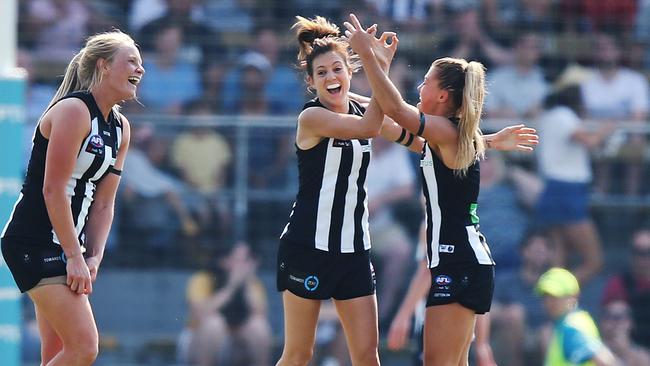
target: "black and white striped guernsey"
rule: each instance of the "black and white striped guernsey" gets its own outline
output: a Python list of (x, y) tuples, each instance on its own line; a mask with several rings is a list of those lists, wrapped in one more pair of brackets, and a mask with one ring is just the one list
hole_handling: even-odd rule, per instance
[[(90, 114), (90, 131), (81, 144), (73, 172), (67, 184), (66, 193), (70, 199), (72, 215), (76, 233), (82, 246), (85, 238), (84, 229), (93, 200), (97, 185), (107, 173), (109, 167), (114, 165), (122, 137), (122, 125), (120, 119), (111, 111), (106, 122), (91, 93), (87, 92), (74, 92), (62, 98), (79, 98), (86, 104)], [(52, 242), (60, 244), (49, 219), (42, 192), (44, 180), (46, 154), (49, 141), (42, 135), (37, 125), (34, 133), (32, 150), (23, 187), (13, 210), (9, 221), (2, 232), (2, 237), (17, 237), (35, 240), (39, 243), (45, 243)]]
[[(317, 145), (307, 150), (302, 150), (296, 146), (297, 152), (299, 176), (299, 190), (287, 225), (281, 235), (281, 239), (333, 253), (347, 253), (360, 252), (370, 249), (370, 239), (368, 223), (366, 176), (371, 154), (371, 141), (364, 139), (343, 140), (332, 138), (323, 138)], [(366, 110), (355, 101), (350, 101), (348, 113), (361, 116)], [(319, 107), (325, 108), (317, 98), (306, 103), (303, 108)]]
[(429, 269), (441, 265), (468, 265), (473, 264), (494, 265), (486, 240), (478, 230), (479, 218), (477, 212), (477, 200), (479, 192), (480, 172), (480, 166), (478, 161), (469, 167), (466, 175), (462, 177), (455, 174), (453, 170), (445, 166), (441, 158), (433, 152), (429, 144), (425, 144), (420, 163), (424, 193), (426, 200), (426, 215), (427, 223), (426, 228), (427, 256)]

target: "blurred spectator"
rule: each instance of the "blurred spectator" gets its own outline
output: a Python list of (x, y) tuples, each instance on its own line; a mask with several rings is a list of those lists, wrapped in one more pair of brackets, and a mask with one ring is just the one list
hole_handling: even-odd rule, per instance
[(103, 14), (98, 14), (89, 2), (78, 0), (28, 0), (21, 3), (21, 10), (25, 12), (20, 15), (21, 31), (19, 35), (22, 45), (30, 49), (33, 53), (34, 57), (46, 59), (50, 62), (60, 62), (65, 65), (67, 60), (78, 51), (88, 35), (109, 28), (110, 23)]
[(521, 1), (519, 0), (482, 0), (482, 8), (484, 15), (487, 29), (492, 33), (500, 34), (504, 34), (512, 31), (513, 25), (518, 19), (520, 11)]
[(256, 272), (258, 263), (252, 254), (248, 245), (244, 243), (236, 243), (226, 255), (211, 258), (205, 269), (196, 273), (189, 279), (186, 294), (189, 307), (189, 324), (179, 337), (178, 351), (180, 363), (205, 366), (222, 365), (239, 365), (266, 366), (271, 364), (271, 346), (273, 337), (267, 317), (267, 297), (265, 289)]
[[(192, 244), (207, 246), (213, 246), (215, 238), (223, 238), (228, 236), (231, 225), (231, 219), (229, 207), (221, 192), (222, 187), (226, 181), (227, 170), (232, 160), (232, 155), (230, 146), (226, 139), (212, 128), (205, 125), (196, 125), (178, 134), (172, 143), (170, 151), (171, 164), (180, 175), (188, 188), (183, 194), (183, 198), (192, 209), (195, 214), (200, 227), (201, 242)], [(211, 115), (208, 105), (199, 102), (186, 105), (184, 114), (196, 117)], [(192, 252), (200, 251), (205, 248), (194, 247)]]
[(580, 287), (574, 275), (566, 269), (555, 267), (542, 274), (535, 288), (537, 293), (543, 297), (545, 310), (555, 323), (553, 331), (546, 354), (545, 365), (572, 365), (593, 363), (598, 366), (612, 366), (616, 365), (614, 357), (609, 349), (601, 341), (597, 327), (590, 314), (578, 307), (578, 296), (580, 292)]
[(265, 82), (257, 92), (261, 92), (268, 105), (268, 113), (279, 115), (297, 115), (305, 101), (305, 90), (299, 79), (299, 74), (296, 69), (290, 67), (288, 63), (281, 59), (283, 47), (276, 32), (269, 28), (261, 27), (254, 32), (251, 48), (239, 58), (239, 64), (225, 76), (223, 96), (224, 100), (224, 111), (229, 114), (238, 113), (241, 109), (241, 104), (245, 103), (250, 96), (246, 95), (240, 86), (244, 77), (244, 69), (249, 66), (255, 67), (262, 72)]
[[(611, 124), (600, 125), (594, 130), (585, 129), (579, 116), (583, 104), (579, 87), (575, 85), (563, 86), (547, 97), (545, 105), (547, 109), (540, 118), (538, 124), (540, 143), (537, 150), (540, 173), (546, 184), (537, 204), (536, 214), (539, 225), (548, 230), (557, 247), (558, 265), (567, 266), (571, 253), (577, 252), (580, 257), (580, 263), (574, 272), (582, 284), (592, 279), (600, 271), (602, 264), (602, 252), (600, 238), (588, 211), (589, 188), (592, 176), (589, 150), (598, 147), (614, 128)], [(571, 78), (572, 69), (567, 71), (560, 80)]]
[(463, 58), (469, 61), (479, 61), (485, 65), (488, 69), (495, 65), (500, 65), (508, 63), (512, 58), (509, 52), (490, 37), (481, 25), (477, 6), (468, 6), (461, 7), (455, 6), (452, 10), (453, 23), (450, 29), (439, 45), (437, 54), (442, 57), (447, 56), (458, 58)]
[(187, 105), (199, 105), (205, 108), (207, 114), (219, 114), (223, 113), (223, 86), (226, 69), (226, 63), (218, 61), (211, 61), (206, 63), (202, 69), (201, 76), (202, 93), (198, 98), (187, 103)]
[(542, 302), (534, 293), (534, 287), (542, 273), (550, 268), (554, 260), (554, 252), (549, 238), (540, 232), (530, 232), (521, 243), (518, 251), (522, 261), (519, 269), (507, 271), (498, 271), (496, 276), (494, 300), (491, 312), (495, 357), (505, 365), (514, 366), (541, 364), (542, 350), (540, 346), (543, 335), (543, 329), (549, 319), (544, 315)]
[(559, 10), (562, 15), (562, 20), (567, 29), (590, 33), (597, 32), (604, 32), (609, 34), (628, 35), (632, 29), (637, 11), (637, 0), (559, 0)]
[[(594, 52), (593, 56), (596, 63), (596, 71), (593, 76), (582, 83), (581, 88), (587, 119), (603, 122), (607, 121), (616, 123), (634, 121), (642, 125), (648, 116), (649, 88), (647, 79), (640, 73), (620, 66), (621, 50), (617, 40), (612, 35), (600, 34), (595, 37)], [(596, 190), (601, 193), (610, 193), (611, 163), (608, 158), (616, 157), (625, 163), (625, 175), (624, 192), (632, 195), (640, 193), (645, 143), (645, 136), (641, 133), (629, 133), (625, 143), (624, 131), (617, 131), (610, 140), (605, 152), (606, 157), (597, 164)]]
[(142, 28), (138, 39), (145, 52), (153, 50), (155, 46), (155, 39), (162, 30), (171, 26), (181, 27), (183, 36), (182, 51), (184, 57), (191, 60), (197, 64), (202, 65), (210, 61), (223, 59), (227, 50), (223, 47), (220, 36), (204, 23), (197, 14), (201, 10), (197, 6), (197, 0), (165, 0), (165, 12), (157, 18), (145, 24)]
[(149, 77), (139, 87), (139, 97), (143, 104), (148, 108), (150, 113), (155, 111), (180, 114), (183, 104), (199, 97), (201, 93), (200, 73), (197, 65), (182, 58), (180, 51), (184, 39), (183, 28), (172, 23), (159, 27), (158, 32), (154, 37), (155, 51), (145, 57), (144, 67)]
[[(412, 30), (424, 26), (429, 16), (428, 12), (432, 2), (431, 0), (365, 0), (366, 4), (375, 14), (388, 21), (391, 26), (389, 28), (399, 27), (401, 29), (407, 28)], [(382, 27), (387, 27), (388, 25), (381, 21)]]
[[(521, 168), (508, 165), (500, 152), (491, 150), (487, 153), (487, 158), (481, 162), (480, 181), (480, 191), (478, 199), (482, 232), (488, 240), (492, 256), (501, 271), (513, 270), (519, 265), (520, 259), (517, 249), (524, 238), (525, 232), (530, 225), (530, 211), (542, 187), (542, 182), (533, 174)], [(508, 231), (503, 230), (503, 223), (508, 223)]]
[(639, 0), (639, 8), (637, 15), (635, 26), (635, 40), (640, 43), (642, 50), (646, 53), (643, 55), (644, 61), (642, 64), (646, 70), (650, 70), (650, 0)]
[(630, 306), (632, 314), (632, 340), (636, 343), (650, 349), (650, 308), (650, 229), (643, 228), (636, 231), (633, 235), (630, 255), (631, 261), (631, 266), (620, 273), (611, 278), (604, 289), (603, 298), (603, 306), (606, 306), (612, 302), (619, 300), (627, 302)]
[(496, 69), (488, 74), (488, 86), (489, 92), (486, 96), (486, 115), (491, 118), (526, 119), (532, 119), (540, 112), (543, 99), (548, 90), (548, 85), (544, 78), (544, 74), (538, 63), (540, 56), (540, 41), (537, 35), (533, 33), (522, 33), (517, 38), (513, 52), (513, 63), (496, 68)]
[[(147, 151), (151, 148), (156, 149), (155, 137), (149, 125), (133, 129), (129, 156), (123, 176), (124, 182), (120, 197), (122, 218), (123, 222), (129, 224), (120, 226), (129, 231), (121, 237), (129, 238), (130, 244), (119, 247), (120, 251), (131, 249), (140, 261), (150, 264), (155, 262), (162, 263), (168, 261), (171, 252), (178, 253), (178, 248), (175, 244), (179, 231), (190, 237), (197, 234), (198, 227), (185, 203), (181, 198), (182, 190), (182, 184), (156, 167), (149, 158)], [(126, 258), (131, 256), (122, 256)]]
[(394, 308), (398, 303), (401, 291), (408, 275), (408, 268), (412, 261), (413, 246), (405, 228), (393, 215), (393, 208), (415, 198), (415, 175), (409, 159), (409, 152), (401, 146), (381, 138), (372, 140), (372, 160), (368, 168), (367, 177), (369, 223), (373, 248), (371, 253), (376, 260), (378, 277), (377, 282), (378, 315), (380, 326), (388, 325)]
[[(292, 137), (290, 131), (277, 127), (265, 126), (252, 128), (249, 134), (249, 175), (251, 188), (263, 189), (268, 188), (283, 188), (287, 181), (287, 176), (292, 147)], [(267, 59), (259, 53), (248, 53), (242, 57), (239, 71), (240, 75), (238, 82), (239, 99), (232, 107), (231, 113), (247, 116), (264, 116), (270, 114), (270, 102), (267, 92), (268, 79), (271, 66)]]
[(517, 15), (515, 23), (513, 25), (515, 29), (526, 29), (543, 34), (547, 34), (558, 31), (560, 27), (558, 21), (557, 10), (554, 6), (557, 0), (522, 0), (520, 12)]
[(629, 306), (626, 302), (619, 300), (608, 303), (604, 308), (600, 320), (600, 324), (603, 340), (607, 346), (611, 349), (620, 365), (650, 365), (650, 353), (633, 342), (630, 336), (632, 325), (632, 321)]
[(23, 127), (24, 166), (26, 167), (31, 153), (31, 147), (35, 129), (39, 121), (41, 113), (46, 109), (50, 101), (55, 94), (57, 90), (55, 86), (41, 81), (37, 79), (37, 75), (32, 54), (28, 51), (24, 49), (19, 49), (16, 55), (17, 67), (23, 68), (27, 74), (27, 85), (25, 97), (25, 107), (26, 113), (25, 120)]
[(253, 0), (203, 0), (205, 12), (205, 16), (206, 24), (215, 30), (221, 33), (238, 33), (247, 34), (251, 32), (255, 24), (254, 15), (257, 1)]
[[(230, 147), (226, 139), (208, 126), (198, 125), (176, 135), (171, 147), (170, 156), (172, 164), (181, 175), (184, 181), (201, 194), (207, 196), (214, 195), (222, 186), (226, 180), (225, 169), (231, 162), (232, 156)], [(196, 116), (207, 116), (211, 114), (205, 105), (199, 104), (193, 104), (185, 107), (185, 115)]]

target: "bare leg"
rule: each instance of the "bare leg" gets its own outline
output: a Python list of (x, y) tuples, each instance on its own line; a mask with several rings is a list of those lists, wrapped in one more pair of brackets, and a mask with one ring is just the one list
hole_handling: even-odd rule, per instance
[(476, 316), (473, 310), (468, 309), (456, 303), (444, 305), (434, 306), (428, 307), (426, 311), (424, 335), (424, 362), (426, 366), (457, 366), (468, 359), (466, 353), (469, 349), (469, 344), (472, 338)]
[(283, 353), (276, 366), (307, 366), (313, 355), (313, 347), (315, 340), (317, 322), (320, 309), (320, 301), (301, 298), (288, 291), (283, 292), (285, 335), (285, 339)]
[(43, 365), (47, 365), (57, 354), (63, 350), (63, 344), (61, 340), (47, 320), (43, 317), (39, 315), (39, 311), (35, 303), (34, 305), (39, 332), (41, 343), (41, 359)]
[(386, 248), (382, 254), (383, 262), (382, 271), (379, 275), (378, 283), (381, 285), (378, 287), (379, 309), (379, 318), (383, 321), (391, 321), (387, 318), (398, 296), (398, 291), (402, 288), (405, 278), (406, 272), (408, 265), (412, 263), (411, 254), (411, 249), (406, 237), (402, 235), (392, 235), (399, 239), (393, 242)]
[[(62, 349), (48, 362), (46, 366), (80, 366), (91, 365), (96, 359), (98, 352), (98, 334), (92, 310), (87, 296), (74, 293), (64, 285), (55, 284), (42, 286), (32, 289), (28, 293), (38, 310), (39, 329), (44, 329), (49, 332), (48, 328), (53, 329), (62, 342)], [(44, 346), (51, 350), (55, 349), (53, 343)]]
[(378, 347), (378, 337), (377, 303), (375, 295), (371, 295), (347, 300), (333, 300), (340, 318), (347, 341), (353, 366), (379, 366)]
[(523, 355), (525, 344), (525, 310), (521, 304), (516, 303), (509, 305), (495, 308), (490, 312), (494, 324), (498, 331), (494, 333), (495, 338), (500, 338), (502, 344), (504, 361), (509, 365), (516, 366), (524, 366)]
[(214, 314), (201, 320), (199, 325), (192, 335), (189, 347), (191, 360), (200, 366), (213, 366), (221, 349), (222, 350), (224, 343), (228, 337), (228, 328), (224, 319), (220, 314)]
[(249, 356), (250, 361), (252, 366), (266, 366), (270, 364), (271, 340), (272, 339), (270, 327), (266, 319), (263, 315), (259, 314), (251, 316), (243, 326), (237, 331), (237, 336), (244, 341), (246, 347), (245, 351)]
[(579, 252), (581, 259), (581, 264), (574, 272), (581, 284), (589, 281), (599, 272), (602, 266), (603, 262), (601, 245), (598, 233), (592, 221), (587, 219), (580, 222), (567, 225), (563, 230), (566, 236), (566, 240)]

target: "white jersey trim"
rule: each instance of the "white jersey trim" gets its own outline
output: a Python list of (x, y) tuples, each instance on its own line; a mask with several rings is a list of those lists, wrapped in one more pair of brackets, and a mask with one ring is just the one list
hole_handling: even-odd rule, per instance
[(424, 159), (425, 162), (431, 162), (431, 164), (425, 164), (422, 169), (423, 171), (428, 189), (430, 209), (431, 209), (431, 241), (427, 244), (431, 250), (431, 258), (429, 258), (429, 268), (433, 268), (437, 266), (440, 260), (439, 255), (439, 248), (440, 231), (442, 219), (441, 209), (438, 203), (438, 183), (436, 178), (435, 169), (433, 165), (433, 154), (428, 144), (425, 145), (426, 153)]
[(475, 226), (471, 225), (472, 226), (466, 226), (468, 236), (468, 240), (474, 252), (479, 264), (490, 265), (494, 265), (495, 263), (492, 259), (490, 251), (488, 246), (481, 241), (480, 235)]
[(337, 178), (342, 155), (342, 149), (337, 149), (333, 148), (334, 139), (330, 138), (328, 143), (324, 168), (322, 185), (319, 194), (319, 199), (317, 211), (315, 241), (316, 248), (325, 251), (329, 251), (329, 235), (332, 216), (331, 218), (335, 194)]

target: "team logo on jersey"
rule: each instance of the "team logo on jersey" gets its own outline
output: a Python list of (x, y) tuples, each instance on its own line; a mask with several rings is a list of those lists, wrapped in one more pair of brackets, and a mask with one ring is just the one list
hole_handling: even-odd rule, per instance
[(95, 134), (97, 135), (94, 135), (90, 136), (88, 144), (85, 150), (90, 153), (97, 155), (103, 155), (104, 153), (104, 142), (103, 138), (99, 135)]
[(435, 283), (440, 286), (444, 286), (449, 285), (452, 283), (452, 278), (448, 276), (444, 275), (437, 275), (435, 279)]
[(310, 275), (305, 279), (304, 284), (305, 288), (309, 291), (315, 291), (319, 285), (319, 281), (318, 277), (314, 275)]

